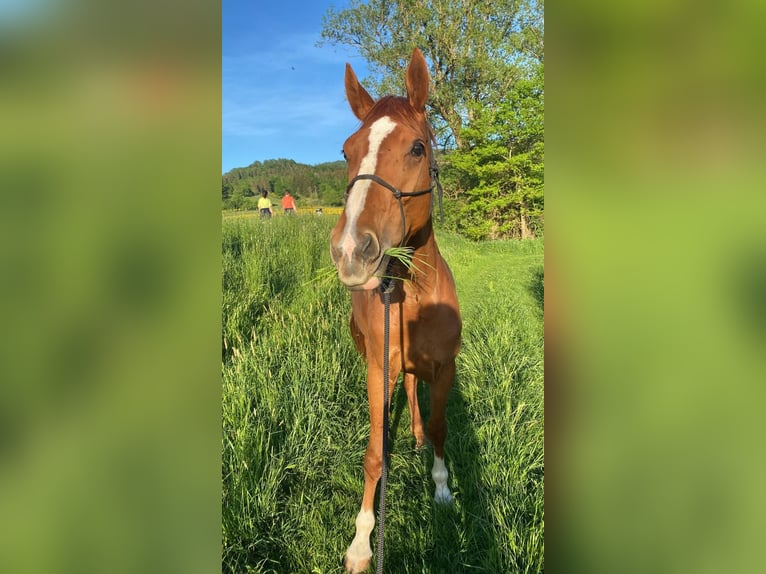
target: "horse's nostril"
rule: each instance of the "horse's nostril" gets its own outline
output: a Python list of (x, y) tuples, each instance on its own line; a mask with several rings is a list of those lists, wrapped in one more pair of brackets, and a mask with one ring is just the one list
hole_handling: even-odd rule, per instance
[(369, 233), (365, 233), (363, 237), (361, 248), (361, 253), (363, 257), (370, 259), (377, 257), (378, 253), (378, 243), (374, 236)]

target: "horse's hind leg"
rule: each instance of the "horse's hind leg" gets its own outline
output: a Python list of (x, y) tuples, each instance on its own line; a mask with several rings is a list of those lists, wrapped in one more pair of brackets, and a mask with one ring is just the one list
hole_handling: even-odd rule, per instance
[(405, 373), (403, 379), (403, 385), (407, 394), (410, 416), (410, 425), (411, 431), (416, 440), (416, 447), (419, 448), (423, 446), (425, 438), (422, 423), (417, 394), (417, 377), (413, 374)]
[(449, 392), (452, 386), (455, 373), (455, 365), (453, 361), (443, 366), (437, 373), (435, 379), (431, 384), (429, 392), (431, 411), (427, 427), (428, 435), (434, 450), (434, 461), (431, 474), (435, 484), (435, 501), (441, 503), (450, 503), (453, 499), (447, 483), (448, 479), (448, 472), (444, 462), (444, 445), (447, 433), (446, 418), (446, 405)]

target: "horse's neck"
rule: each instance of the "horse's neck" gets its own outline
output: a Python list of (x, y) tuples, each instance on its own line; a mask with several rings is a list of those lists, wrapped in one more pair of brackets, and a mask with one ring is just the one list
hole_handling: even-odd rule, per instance
[(436, 286), (439, 279), (440, 264), (441, 256), (434, 237), (433, 228), (430, 221), (430, 222), (413, 237), (415, 241), (410, 244), (414, 247), (413, 256), (413, 262), (419, 271), (415, 272), (414, 283), (416, 287), (422, 290), (430, 289)]
[(432, 230), (427, 236), (423, 242), (414, 249), (414, 255), (420, 257), (420, 259), (431, 265), (435, 264), (440, 255), (433, 232)]

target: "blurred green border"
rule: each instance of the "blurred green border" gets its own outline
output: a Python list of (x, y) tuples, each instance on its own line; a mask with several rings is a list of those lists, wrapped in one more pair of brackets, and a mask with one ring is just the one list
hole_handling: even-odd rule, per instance
[(0, 23), (0, 59), (3, 71), (0, 104), (0, 306), (4, 336), (0, 350), (0, 570), (4, 572), (212, 572), (220, 568), (220, 256), (221, 4), (176, 1), (168, 3), (33, 3)]
[(754, 1), (720, 4), (559, 2), (547, 5), (546, 94), (546, 419), (548, 569), (558, 572), (728, 572), (757, 570), (762, 562), (757, 539), (763, 531), (764, 499), (759, 487), (765, 477), (763, 404), (766, 393), (766, 220), (764, 120), (763, 7)]

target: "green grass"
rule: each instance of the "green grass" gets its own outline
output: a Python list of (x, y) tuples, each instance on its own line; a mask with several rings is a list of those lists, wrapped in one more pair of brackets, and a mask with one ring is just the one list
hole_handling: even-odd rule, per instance
[[(336, 279), (329, 277), (329, 232), (335, 217), (223, 221), (223, 572), (321, 573), (342, 572), (341, 559), (352, 538), (363, 487), (362, 461), (368, 434), (365, 370), (348, 334), (349, 296)], [(391, 453), (387, 498), (385, 571), (390, 573), (543, 572), (544, 530), (543, 497), (543, 241), (473, 243), (455, 235), (438, 234), (440, 248), (455, 274), (464, 322), (463, 347), (458, 358), (456, 382), (449, 399), (446, 456), (455, 503), (445, 508), (435, 506), (430, 471), (433, 456), (430, 447), (415, 451), (403, 389), (398, 385), (394, 398)], [(427, 388), (421, 383), (419, 391), (424, 423), (428, 415)], [(377, 529), (371, 541), (374, 552)]]

